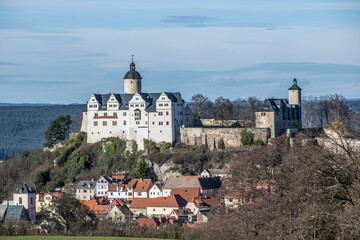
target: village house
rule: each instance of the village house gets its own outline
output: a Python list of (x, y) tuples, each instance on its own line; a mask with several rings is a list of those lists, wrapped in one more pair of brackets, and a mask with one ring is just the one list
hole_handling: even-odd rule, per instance
[(162, 197), (162, 188), (160, 184), (154, 184), (149, 191), (149, 198), (153, 198)]
[(188, 201), (186, 208), (190, 209), (194, 214), (197, 214), (199, 212), (208, 212), (213, 208), (221, 206), (221, 203), (214, 197), (205, 196), (207, 197), (202, 196), (204, 197), (199, 197), (195, 198), (191, 201)]
[(108, 199), (112, 200), (115, 199), (128, 199), (128, 192), (125, 184), (117, 183), (113, 183), (115, 184), (109, 185), (108, 192)]
[(119, 200), (113, 200), (109, 205), (111, 209), (107, 214), (105, 217), (108, 220), (117, 223), (124, 223), (129, 221), (131, 222), (133, 218), (133, 215), (129, 209), (123, 201)]
[(56, 192), (50, 192), (48, 193), (42, 193), (36, 194), (36, 211), (37, 213), (41, 211), (42, 210), (46, 210), (51, 211), (53, 207), (54, 203), (55, 200), (61, 197), (62, 193)]
[(216, 177), (225, 178), (229, 176), (228, 170), (222, 169), (206, 169), (201, 173), (201, 177), (204, 178), (211, 178)]
[(170, 196), (171, 194), (172, 189), (181, 188), (199, 188), (200, 190), (201, 195), (206, 196), (212, 196), (216, 194), (218, 190), (221, 186), (221, 182), (220, 178), (193, 178), (188, 177), (184, 178), (166, 178), (163, 187), (163, 196)]
[(134, 179), (136, 180), (136, 184), (133, 193), (134, 191), (134, 198), (148, 198), (149, 196), (149, 192), (153, 185), (153, 183), (151, 179)]
[(96, 196), (107, 196), (108, 194), (108, 189), (110, 184), (113, 184), (113, 180), (110, 177), (106, 176), (101, 176), (99, 180), (97, 181), (96, 186)]
[(184, 225), (191, 224), (195, 222), (196, 222), (197, 218), (196, 214), (193, 213), (190, 209), (186, 208), (184, 209), (174, 209), (169, 215), (170, 218), (176, 219), (176, 222), (180, 225)]
[(80, 181), (77, 186), (76, 189), (76, 198), (80, 200), (88, 200), (92, 199), (95, 195), (96, 191), (96, 182), (90, 181)]

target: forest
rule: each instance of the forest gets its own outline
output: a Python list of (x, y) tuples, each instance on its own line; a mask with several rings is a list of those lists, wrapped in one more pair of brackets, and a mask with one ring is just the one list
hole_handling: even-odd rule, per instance
[[(60, 115), (70, 115), (72, 119), (79, 118), (79, 114), (84, 111), (85, 105), (77, 104), (70, 105), (60, 105), (38, 106), (0, 106), (0, 160), (6, 157), (8, 158), (16, 154), (20, 154), (26, 150), (30, 151), (37, 148), (42, 148), (45, 141), (44, 133), (51, 122)], [(73, 129), (73, 131), (78, 131), (79, 126), (73, 126), (78, 129)]]

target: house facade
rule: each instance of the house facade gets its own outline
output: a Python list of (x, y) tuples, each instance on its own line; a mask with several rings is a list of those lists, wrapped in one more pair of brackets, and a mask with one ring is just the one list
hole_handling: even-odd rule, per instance
[(90, 181), (80, 181), (77, 186), (76, 189), (76, 198), (80, 200), (88, 200), (92, 199), (95, 196), (96, 192), (96, 182)]
[(115, 137), (130, 141), (136, 141), (139, 150), (144, 150), (144, 139), (150, 140), (157, 143), (166, 142), (172, 143), (176, 141), (180, 140), (180, 126), (193, 126), (194, 119), (194, 115), (181, 96), (180, 92), (171, 93), (167, 92), (157, 93), (143, 93), (141, 86), (142, 76), (135, 70), (135, 63), (131, 61), (130, 70), (124, 75), (124, 94), (109, 93), (107, 94), (92, 94), (87, 104), (87, 111), (83, 113), (83, 120), (81, 130), (87, 132), (87, 143), (99, 142), (102, 138)]

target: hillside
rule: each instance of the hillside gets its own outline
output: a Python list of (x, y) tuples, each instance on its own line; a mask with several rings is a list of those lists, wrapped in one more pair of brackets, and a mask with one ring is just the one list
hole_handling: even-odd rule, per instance
[(38, 148), (42, 148), (45, 141), (44, 134), (50, 122), (57, 118), (60, 115), (71, 115), (72, 120), (79, 113), (83, 111), (86, 105), (76, 104), (71, 105), (60, 105), (38, 106), (0, 106), (0, 127), (0, 160), (6, 157), (21, 153), (25, 150), (32, 150)]

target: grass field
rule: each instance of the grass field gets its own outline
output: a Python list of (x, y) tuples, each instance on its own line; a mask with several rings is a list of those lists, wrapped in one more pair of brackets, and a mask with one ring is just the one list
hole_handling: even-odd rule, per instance
[[(139, 238), (119, 237), (98, 237), (78, 236), (7, 236), (9, 237), (4, 236), (0, 236), (0, 240), (64, 240), (88, 240), (86, 239), (95, 240), (138, 240), (142, 239), (151, 240), (160, 240), (160, 239), (150, 238)], [(161, 240), (165, 240), (163, 239), (161, 239)]]

